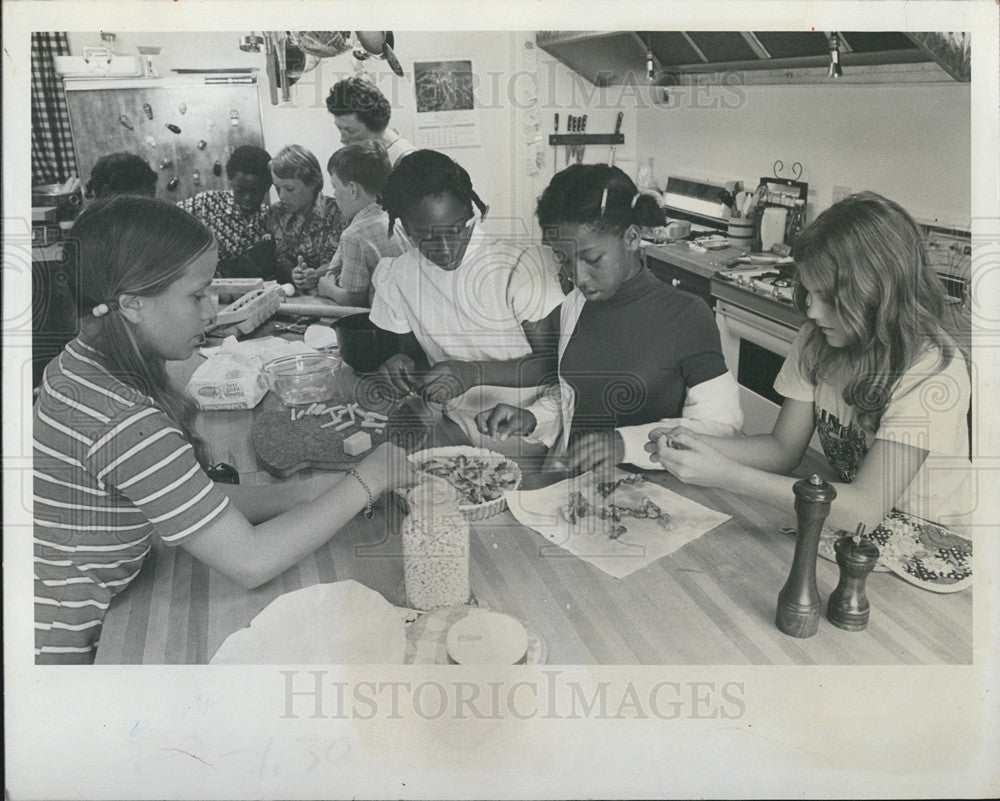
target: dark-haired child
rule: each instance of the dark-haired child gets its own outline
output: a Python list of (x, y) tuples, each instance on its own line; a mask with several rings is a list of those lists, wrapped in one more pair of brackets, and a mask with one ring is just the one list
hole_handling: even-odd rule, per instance
[(151, 197), (155, 196), (158, 179), (158, 175), (144, 159), (131, 153), (119, 152), (101, 157), (95, 164), (85, 188), (85, 193), (88, 198), (100, 199), (118, 194), (136, 194)]
[(537, 214), (544, 236), (574, 287), (562, 304), (558, 355), (559, 387), (528, 409), (501, 405), (477, 417), (480, 432), (499, 439), (520, 435), (546, 444), (577, 473), (605, 464), (626, 462), (646, 468), (660, 468), (644, 449), (650, 429), (682, 418), (692, 427), (709, 433), (734, 434), (743, 426), (736, 382), (727, 369), (721, 349), (720, 336), (710, 309), (702, 300), (656, 279), (643, 264), (640, 251), (640, 227), (663, 221), (653, 198), (639, 194), (633, 182), (620, 169), (604, 165), (573, 165), (554, 176), (538, 201)]
[(317, 293), (345, 306), (369, 306), (372, 290), (371, 282), (374, 269), (382, 258), (400, 256), (409, 245), (398, 230), (389, 235), (388, 216), (376, 201), (392, 169), (384, 147), (378, 142), (366, 141), (342, 147), (332, 155), (327, 166), (336, 201), (348, 225), (341, 234), (340, 243), (326, 273), (318, 279)]
[(219, 251), (219, 275), (226, 277), (256, 276), (270, 278), (274, 276), (274, 259), (273, 244), (269, 256), (254, 250), (269, 237), (264, 219), (268, 208), (263, 202), (273, 182), (269, 165), (271, 158), (265, 149), (251, 145), (236, 147), (226, 164), (226, 174), (230, 188), (225, 190), (207, 190), (181, 201), (176, 205), (195, 216), (213, 232)]
[(370, 319), (379, 327), (402, 335), (405, 352), (389, 359), (382, 367), (392, 389), (401, 395), (414, 390), (430, 401), (449, 404), (447, 413), (473, 442), (481, 439), (474, 422), (475, 413), (500, 401), (530, 403), (538, 394), (537, 384), (554, 371), (558, 308), (563, 296), (551, 251), (536, 244), (499, 241), (484, 235), (478, 217), (488, 209), (474, 190), (468, 172), (443, 153), (422, 149), (401, 158), (382, 191), (391, 227), (399, 219), (413, 247), (398, 258), (380, 261), (373, 277), (375, 292)]

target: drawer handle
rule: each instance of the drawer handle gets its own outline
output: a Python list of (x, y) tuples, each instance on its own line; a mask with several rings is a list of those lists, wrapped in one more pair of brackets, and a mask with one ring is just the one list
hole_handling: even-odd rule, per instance
[(679, 287), (681, 284), (681, 280), (675, 278), (671, 280), (671, 285), (674, 287)]

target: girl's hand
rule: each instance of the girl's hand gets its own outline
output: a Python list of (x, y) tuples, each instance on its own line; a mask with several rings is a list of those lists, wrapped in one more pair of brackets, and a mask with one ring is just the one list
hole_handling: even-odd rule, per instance
[(395, 392), (395, 397), (399, 398), (414, 392), (417, 382), (417, 378), (415, 374), (416, 366), (412, 358), (404, 354), (397, 354), (387, 359), (380, 367), (378, 371), (386, 377), (387, 389)]
[(577, 438), (570, 444), (566, 461), (567, 467), (572, 475), (581, 474), (600, 467), (612, 467), (624, 460), (625, 450), (624, 442), (619, 432), (613, 431), (587, 433)]
[(475, 380), (470, 367), (470, 363), (450, 360), (436, 363), (421, 379), (416, 382), (415, 389), (426, 401), (443, 404), (463, 394)]
[(505, 440), (511, 436), (525, 436), (533, 432), (537, 424), (534, 414), (526, 409), (502, 403), (497, 405), (491, 410), (484, 410), (476, 415), (475, 420), (477, 428), (480, 433), (501, 441)]
[(380, 445), (359, 464), (357, 470), (370, 485), (373, 495), (380, 495), (384, 492), (417, 483), (419, 473), (409, 460), (405, 451), (395, 444), (387, 442)]
[(701, 436), (682, 426), (668, 427), (658, 427), (649, 432), (648, 437), (648, 441), (644, 446), (644, 450), (651, 455), (652, 461), (658, 461), (657, 455), (660, 445), (661, 438), (666, 437), (666, 447), (678, 448), (682, 447), (678, 444), (674, 444), (674, 437), (681, 434), (685, 434), (697, 440)]
[[(712, 487), (726, 487), (739, 465), (712, 447), (703, 438), (679, 427), (671, 430), (661, 429), (655, 444), (655, 452), (651, 452), (653, 461), (658, 461), (675, 476), (686, 483)], [(651, 438), (656, 431), (650, 433)]]

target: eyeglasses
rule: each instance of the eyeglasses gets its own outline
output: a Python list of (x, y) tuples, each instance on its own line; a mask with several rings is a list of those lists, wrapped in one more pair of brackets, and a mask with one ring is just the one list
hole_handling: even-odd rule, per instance
[(219, 463), (209, 466), (206, 470), (208, 477), (216, 483), (239, 484), (240, 478), (238, 470), (232, 466), (226, 463)]
[(411, 239), (415, 242), (421, 242), (434, 239), (443, 238), (456, 238), (461, 236), (474, 226), (478, 216), (474, 215), (463, 223), (458, 223), (451, 225), (432, 226), (428, 229), (412, 229)]

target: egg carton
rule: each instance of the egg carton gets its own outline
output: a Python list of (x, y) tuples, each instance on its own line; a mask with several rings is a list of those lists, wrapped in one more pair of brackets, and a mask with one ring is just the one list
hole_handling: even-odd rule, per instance
[(213, 279), (209, 288), (209, 293), (217, 296), (234, 297), (239, 297), (255, 290), (264, 288), (265, 283), (263, 278), (258, 277), (254, 278), (217, 278)]
[(239, 332), (246, 334), (251, 332), (268, 319), (278, 310), (284, 297), (284, 291), (280, 286), (274, 285), (249, 292), (218, 312), (215, 323), (219, 327), (235, 325)]

